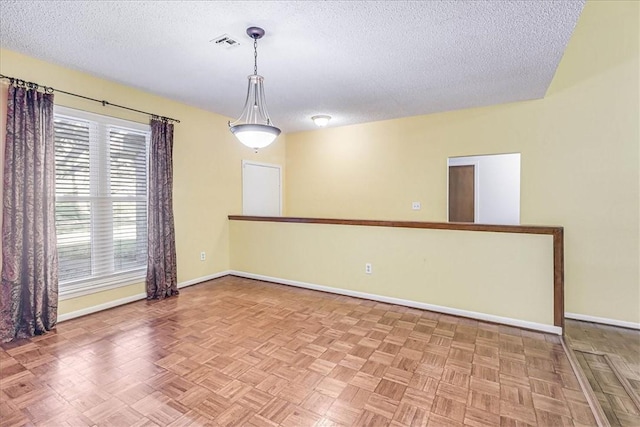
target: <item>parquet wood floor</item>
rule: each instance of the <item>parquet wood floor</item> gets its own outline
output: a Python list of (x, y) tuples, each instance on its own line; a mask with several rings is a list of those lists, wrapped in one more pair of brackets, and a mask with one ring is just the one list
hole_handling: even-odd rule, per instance
[(607, 418), (612, 426), (640, 426), (640, 331), (633, 330), (586, 322), (566, 320), (566, 336), (567, 342), (574, 351), (579, 363)]
[(140, 301), (59, 324), (56, 332), (3, 346), (0, 355), (0, 426), (42, 425), (47, 426), (296, 426), (519, 426), (592, 425), (596, 424), (557, 336), (523, 330), (365, 300), (227, 276), (218, 280), (182, 289), (180, 297), (154, 302)]
[(640, 411), (618, 378), (604, 355), (576, 351), (576, 355), (581, 367), (587, 378), (611, 426), (630, 426), (628, 427), (640, 426)]

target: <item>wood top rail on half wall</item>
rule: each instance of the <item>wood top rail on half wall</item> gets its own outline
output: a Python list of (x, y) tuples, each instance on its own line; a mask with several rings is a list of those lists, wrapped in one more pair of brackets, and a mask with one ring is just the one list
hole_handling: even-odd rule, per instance
[(248, 216), (240, 215), (229, 215), (228, 220), (293, 223), (365, 226), (391, 227), (429, 229), (489, 232), (549, 235), (553, 236), (554, 304), (554, 325), (564, 329), (564, 246), (563, 227), (555, 226), (509, 225), (501, 225), (466, 223), (455, 223), (407, 221), (360, 220), (344, 219), (321, 218), (287, 217)]

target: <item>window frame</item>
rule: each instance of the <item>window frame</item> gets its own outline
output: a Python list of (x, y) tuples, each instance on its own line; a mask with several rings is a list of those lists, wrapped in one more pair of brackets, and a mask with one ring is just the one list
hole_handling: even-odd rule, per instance
[[(146, 175), (148, 178), (149, 155), (151, 132), (150, 125), (57, 105), (54, 105), (54, 120), (59, 118), (78, 121), (85, 121), (90, 123), (90, 132), (98, 132), (99, 144), (90, 144), (90, 156), (94, 156), (100, 149), (103, 162), (99, 166), (99, 170), (91, 173), (91, 184), (92, 190), (90, 196), (60, 196), (56, 195), (55, 202), (67, 200), (80, 200), (84, 198), (88, 201), (92, 201), (97, 197), (92, 186), (97, 185), (96, 194), (105, 194), (109, 187), (109, 150), (108, 128), (112, 127), (139, 132), (145, 134)], [(146, 266), (117, 272), (105, 272), (96, 277), (87, 277), (75, 279), (64, 282), (59, 282), (59, 300), (63, 300), (127, 286), (140, 283), (146, 279)], [(126, 197), (126, 201), (137, 200), (130, 196), (110, 196), (111, 201), (123, 201), (118, 198)], [(148, 207), (148, 179), (145, 199)], [(92, 212), (91, 228), (95, 230), (95, 225)], [(96, 183), (94, 178), (94, 174), (102, 177)], [(113, 214), (109, 219), (113, 230)], [(92, 271), (94, 271), (94, 259), (92, 255)], [(91, 248), (92, 254), (96, 250), (92, 243)]]

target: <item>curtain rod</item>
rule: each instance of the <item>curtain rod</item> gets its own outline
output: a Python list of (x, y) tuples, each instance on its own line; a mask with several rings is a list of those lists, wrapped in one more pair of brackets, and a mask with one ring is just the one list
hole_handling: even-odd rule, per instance
[(46, 86), (42, 86), (36, 83), (30, 82), (20, 79), (0, 74), (0, 79), (5, 79), (9, 80), (11, 84), (15, 83), (21, 86), (27, 87), (31, 89), (39, 89), (41, 86), (46, 93), (52, 93), (57, 92), (100, 103), (104, 106), (111, 106), (135, 112), (145, 114), (154, 118), (166, 121), (170, 121), (180, 123), (180, 120), (151, 113), (116, 104), (111, 103), (105, 100), (101, 100), (74, 93), (61, 90)]

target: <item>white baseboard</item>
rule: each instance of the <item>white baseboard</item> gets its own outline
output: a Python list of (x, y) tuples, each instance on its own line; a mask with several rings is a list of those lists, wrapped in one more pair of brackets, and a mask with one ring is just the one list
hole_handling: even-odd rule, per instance
[[(145, 299), (147, 294), (141, 293), (127, 297), (114, 300), (101, 304), (74, 311), (66, 314), (58, 315), (57, 321), (58, 323), (75, 318), (83, 316), (101, 311), (140, 300)], [(177, 284), (178, 289), (190, 286), (229, 275), (231, 271), (225, 271), (189, 280)]]
[(563, 330), (560, 327), (504, 317), (482, 313), (441, 306), (415, 301), (402, 299), (380, 295), (332, 287), (267, 276), (240, 271), (232, 270), (228, 274), (241, 277), (288, 285), (331, 293), (366, 299), (393, 304), (415, 308), (447, 314), (518, 327), (561, 335)]
[(146, 298), (146, 293), (140, 293), (127, 297), (111, 301), (101, 304), (97, 305), (74, 311), (69, 313), (58, 315), (57, 320), (58, 323), (75, 318), (98, 312), (104, 310), (136, 301), (141, 300)]
[(227, 270), (221, 272), (215, 273), (211, 275), (200, 277), (190, 280), (178, 283), (177, 287), (182, 288), (190, 286), (201, 283), (207, 281), (212, 280), (226, 276), (231, 274), (231, 270)]
[(577, 320), (596, 323), (604, 324), (614, 326), (622, 327), (632, 329), (640, 330), (640, 323), (631, 322), (593, 316), (574, 313), (565, 312), (565, 317), (569, 319)]

